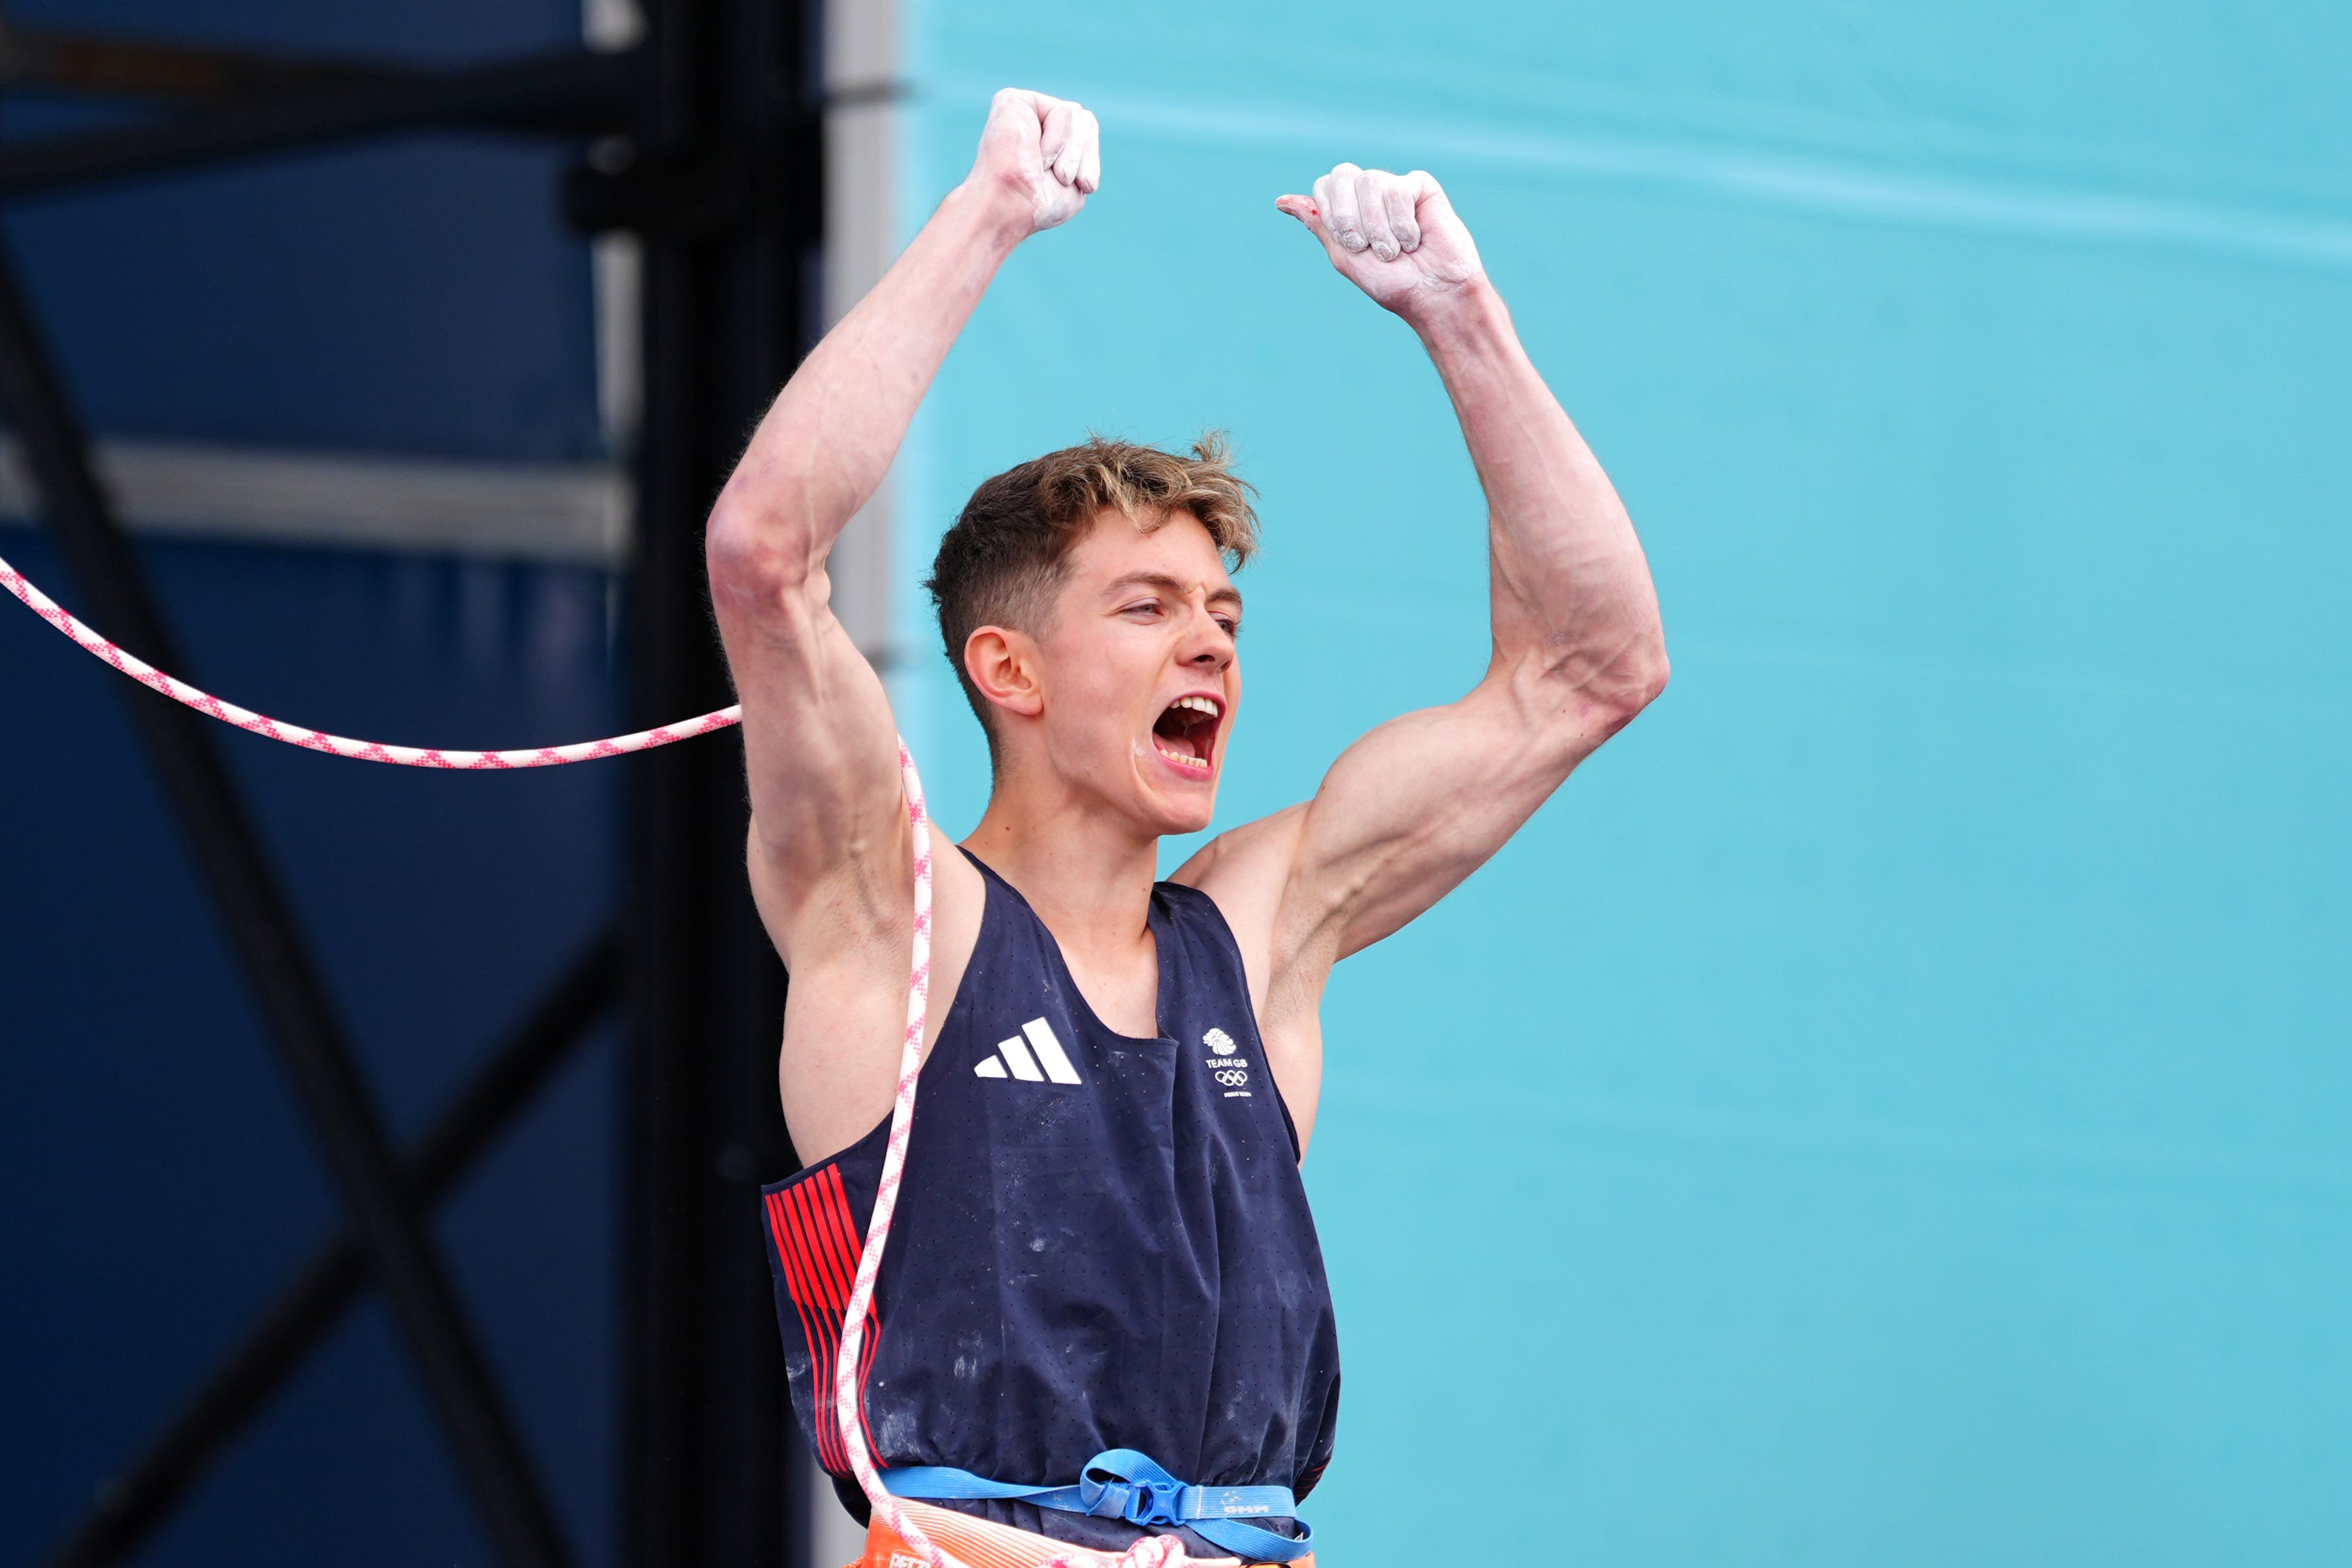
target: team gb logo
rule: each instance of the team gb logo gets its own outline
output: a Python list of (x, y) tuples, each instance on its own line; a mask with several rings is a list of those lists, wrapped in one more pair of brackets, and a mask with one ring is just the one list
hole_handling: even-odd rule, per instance
[(1221, 1028), (1213, 1027), (1202, 1036), (1202, 1045), (1210, 1051), (1209, 1066), (1213, 1071), (1215, 1081), (1223, 1087), (1223, 1098), (1249, 1098), (1247, 1062), (1235, 1055), (1236, 1046), (1231, 1036)]

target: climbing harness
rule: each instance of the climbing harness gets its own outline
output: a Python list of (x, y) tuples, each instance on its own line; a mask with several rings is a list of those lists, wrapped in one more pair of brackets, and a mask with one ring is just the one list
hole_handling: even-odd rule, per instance
[(1124, 1521), (1138, 1525), (1181, 1525), (1249, 1563), (1281, 1563), (1307, 1555), (1312, 1549), (1311, 1529), (1294, 1540), (1245, 1522), (1252, 1519), (1293, 1518), (1297, 1504), (1290, 1488), (1276, 1486), (1204, 1487), (1184, 1484), (1147, 1456), (1128, 1448), (1100, 1452), (1084, 1466), (1077, 1485), (1061, 1487), (1017, 1486), (988, 1480), (957, 1468), (906, 1467), (882, 1472), (883, 1482), (896, 1497), (931, 1500), (1010, 1500), (1062, 1511)]
[[(1287, 1517), (1296, 1504), (1288, 1489), (1189, 1487), (1139, 1452), (1112, 1449), (1093, 1458), (1076, 1486), (1051, 1488), (1004, 1485), (947, 1468), (916, 1467), (885, 1472), (875, 1466), (858, 1421), (857, 1373), (865, 1329), (902, 1179), (927, 1022), (933, 877), (929, 826), (922, 787), (908, 749), (898, 740), (898, 758), (914, 850), (914, 920), (906, 1032), (887, 1149), (857, 1271), (844, 1318), (835, 1376), (836, 1416), (854, 1474), (872, 1507), (926, 1568), (972, 1568), (935, 1543), (898, 1502), (898, 1498), (1015, 1499), (1045, 1508), (1126, 1520), (1138, 1525), (1181, 1524), (1248, 1561), (1288, 1562), (1309, 1550), (1312, 1536), (1291, 1540), (1240, 1521), (1245, 1518)], [(483, 752), (407, 747), (351, 739), (267, 718), (204, 692), (132, 657), (58, 605), (2, 558), (0, 585), (81, 648), (150, 689), (236, 728), (289, 744), (356, 760), (450, 770), (486, 771), (543, 767), (630, 754), (739, 724), (740, 705), (629, 735), (553, 747)], [(1036, 1568), (1181, 1568), (1192, 1560), (1174, 1535), (1145, 1535), (1119, 1555), (1075, 1549)]]

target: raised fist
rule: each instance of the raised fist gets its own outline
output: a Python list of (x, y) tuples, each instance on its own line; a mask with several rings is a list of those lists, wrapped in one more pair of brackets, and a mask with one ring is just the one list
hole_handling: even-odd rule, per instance
[(1024, 89), (1004, 89), (994, 95), (970, 181), (1024, 205), (1033, 233), (1055, 226), (1073, 216), (1100, 183), (1099, 127), (1095, 116), (1077, 103)]
[(1423, 309), (1434, 308), (1484, 277), (1483, 267), (1472, 240), (1435, 179), (1423, 171), (1397, 174), (1343, 163), (1315, 182), (1312, 198), (1292, 195), (1277, 198), (1277, 208), (1305, 224), (1323, 244), (1334, 267), (1383, 307), (1410, 319)]

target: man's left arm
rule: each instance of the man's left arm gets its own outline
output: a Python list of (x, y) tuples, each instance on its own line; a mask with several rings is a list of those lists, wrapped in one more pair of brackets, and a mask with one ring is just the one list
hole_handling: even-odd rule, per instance
[(1340, 756), (1310, 802), (1226, 836), (1179, 875), (1213, 892), (1266, 964), (1252, 978), (1262, 1015), (1318, 999), (1331, 963), (1389, 935), (1427, 910), (1494, 854), (1581, 762), (1664, 689), (1668, 669), (1654, 589), (1633, 524), (1601, 466), (1528, 358), (1465, 230), (1435, 181), (1424, 174), (1396, 175), (1344, 164), (1317, 183), (1313, 199), (1286, 195), (1276, 205), (1312, 229), (1338, 269), (1419, 334), (1449, 392), (1487, 499), (1493, 653), (1483, 679), (1460, 700), (1386, 722)]

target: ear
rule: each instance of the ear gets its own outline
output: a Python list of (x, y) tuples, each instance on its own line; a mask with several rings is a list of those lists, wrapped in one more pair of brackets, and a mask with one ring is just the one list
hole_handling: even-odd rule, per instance
[(1024, 717), (1034, 718), (1043, 711), (1044, 700), (1036, 646), (1027, 633), (989, 625), (974, 630), (964, 647), (964, 668), (976, 689), (996, 708)]

